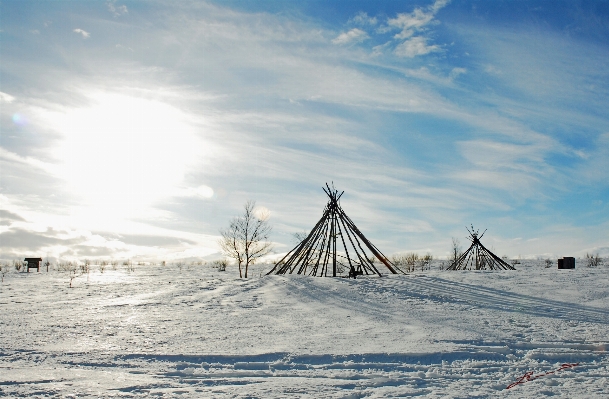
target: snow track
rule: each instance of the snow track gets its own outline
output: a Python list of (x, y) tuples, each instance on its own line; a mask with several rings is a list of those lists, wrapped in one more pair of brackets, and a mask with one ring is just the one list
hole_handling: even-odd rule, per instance
[[(609, 323), (609, 272), (605, 269), (578, 269), (566, 272), (532, 266), (520, 272), (430, 272), (356, 280), (291, 276), (269, 276), (243, 280), (209, 269), (185, 269), (181, 273), (168, 267), (143, 267), (130, 274), (122, 271), (93, 272), (74, 281), (75, 288), (69, 289), (67, 276), (58, 272), (8, 275), (0, 290), (0, 397), (88, 397), (369, 398), (421, 396), (432, 398), (508, 397), (512, 398), (563, 397), (607, 397), (609, 381), (609, 364), (607, 330)], [(564, 363), (578, 364), (505, 390), (527, 372), (539, 374), (555, 371)]]

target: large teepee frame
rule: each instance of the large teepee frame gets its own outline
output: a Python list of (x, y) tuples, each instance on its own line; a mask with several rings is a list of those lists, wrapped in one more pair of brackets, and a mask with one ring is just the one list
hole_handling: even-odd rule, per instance
[(314, 276), (353, 277), (360, 275), (381, 275), (374, 263), (375, 259), (385, 265), (390, 272), (394, 274), (402, 271), (390, 262), (385, 255), (366, 238), (341, 208), (339, 201), (344, 191), (340, 193), (326, 184), (326, 188), (322, 188), (329, 198), (322, 216), (308, 236), (282, 258), (268, 274), (291, 274), (295, 272), (299, 274), (306, 274)]
[(504, 261), (482, 245), (480, 241), (486, 230), (478, 237), (479, 230), (475, 232), (472, 225), (471, 230), (467, 229), (471, 236), (469, 238), (472, 243), (468, 250), (459, 256), (446, 270), (484, 270), (488, 269), (493, 270), (515, 270), (515, 268)]

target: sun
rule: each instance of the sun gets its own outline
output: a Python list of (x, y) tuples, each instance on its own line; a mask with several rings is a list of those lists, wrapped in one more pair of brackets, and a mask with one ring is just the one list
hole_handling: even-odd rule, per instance
[(63, 138), (53, 152), (58, 159), (62, 177), (66, 182), (67, 188), (79, 197), (89, 206), (95, 207), (98, 211), (126, 216), (135, 214), (164, 197), (170, 196), (182, 183), (185, 173), (200, 159), (205, 157), (206, 147), (199, 137), (194, 124), (189, 116), (170, 104), (154, 100), (121, 94), (100, 92), (88, 95), (89, 103), (85, 106), (71, 109), (53, 116), (53, 122)]

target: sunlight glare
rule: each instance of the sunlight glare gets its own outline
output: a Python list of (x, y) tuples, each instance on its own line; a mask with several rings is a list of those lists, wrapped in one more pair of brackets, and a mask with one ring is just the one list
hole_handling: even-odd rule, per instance
[(161, 198), (169, 195), (182, 180), (187, 168), (200, 158), (205, 156), (203, 143), (196, 137), (193, 127), (188, 124), (188, 116), (176, 108), (161, 102), (119, 94), (97, 93), (90, 96), (92, 102), (90, 106), (71, 110), (60, 115), (56, 120), (64, 137), (57, 153), (63, 166), (62, 173), (74, 192), (84, 197), (87, 203), (114, 215), (132, 216)]

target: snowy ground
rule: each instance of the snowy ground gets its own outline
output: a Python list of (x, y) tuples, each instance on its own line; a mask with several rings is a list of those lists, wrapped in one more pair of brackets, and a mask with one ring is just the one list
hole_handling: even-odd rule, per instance
[[(75, 279), (70, 290), (68, 274), (61, 272), (8, 273), (0, 287), (0, 397), (112, 397), (283, 398), (371, 398), (419, 396), (431, 398), (602, 398), (609, 396), (609, 267), (566, 270), (546, 269), (539, 265), (517, 265), (520, 270), (499, 272), (457, 272), (431, 271), (379, 278), (344, 279), (295, 276), (264, 276), (258, 268), (248, 280), (237, 279), (234, 270), (220, 272), (209, 267), (136, 266), (134, 271), (106, 269), (103, 274), (96, 270)], [(572, 367), (505, 389), (529, 371), (539, 375), (559, 369), (563, 363), (580, 363)]]

